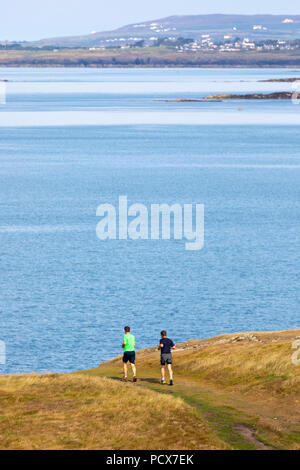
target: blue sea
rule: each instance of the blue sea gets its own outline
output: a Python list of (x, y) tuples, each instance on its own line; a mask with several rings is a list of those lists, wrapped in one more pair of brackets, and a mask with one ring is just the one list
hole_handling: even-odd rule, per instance
[[(300, 72), (284, 69), (14, 69), (0, 69), (0, 79), (6, 80), (6, 99), (0, 106), (0, 340), (6, 343), (6, 364), (0, 365), (0, 373), (40, 372), (51, 371), (66, 372), (90, 368), (121, 353), (122, 328), (129, 323), (135, 335), (138, 349), (156, 345), (162, 328), (176, 342), (233, 332), (300, 328), (300, 107), (289, 101), (224, 101), (220, 103), (167, 102), (168, 99), (199, 98), (214, 93), (243, 93), (291, 90), (291, 84), (260, 82), (271, 78), (300, 77)], [(117, 206), (119, 195), (127, 195), (129, 203), (205, 204), (205, 244), (201, 251), (186, 251), (183, 240), (99, 240), (96, 235), (98, 205), (104, 202)]]

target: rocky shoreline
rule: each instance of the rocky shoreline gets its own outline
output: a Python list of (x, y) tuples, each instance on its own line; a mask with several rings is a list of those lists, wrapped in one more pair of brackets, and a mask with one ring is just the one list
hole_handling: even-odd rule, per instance
[(240, 94), (221, 94), (211, 95), (204, 97), (200, 99), (186, 99), (182, 98), (174, 99), (158, 99), (154, 100), (155, 102), (178, 103), (198, 103), (217, 102), (221, 102), (225, 100), (287, 100), (292, 98), (292, 92), (274, 92), (272, 93), (262, 93)]
[(205, 100), (231, 100), (235, 99), (238, 100), (284, 100), (291, 99), (292, 97), (292, 93), (290, 92), (275, 92), (273, 93), (266, 93), (268, 94), (263, 93), (241, 94), (224, 94), (210, 95), (205, 97)]
[(294, 77), (292, 78), (287, 78), (275, 79), (271, 79), (259, 80), (259, 82), (270, 83), (293, 83), (299, 81), (300, 81), (300, 77)]

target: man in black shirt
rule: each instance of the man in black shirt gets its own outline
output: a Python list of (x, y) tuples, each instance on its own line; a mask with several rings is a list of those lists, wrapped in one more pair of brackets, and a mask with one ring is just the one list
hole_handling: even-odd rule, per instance
[(161, 384), (165, 384), (165, 364), (167, 363), (168, 370), (170, 379), (170, 385), (173, 385), (173, 381), (172, 360), (172, 354), (170, 350), (175, 349), (175, 345), (171, 339), (167, 338), (167, 333), (164, 329), (161, 333), (161, 337), (159, 347), (158, 349), (161, 351)]

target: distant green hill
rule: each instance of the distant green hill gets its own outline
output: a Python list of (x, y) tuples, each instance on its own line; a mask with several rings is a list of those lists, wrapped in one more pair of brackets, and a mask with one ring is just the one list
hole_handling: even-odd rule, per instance
[(233, 15), (211, 14), (209, 15), (194, 15), (174, 16), (127, 25), (111, 31), (98, 32), (80, 36), (43, 39), (29, 44), (43, 46), (47, 45), (61, 47), (90, 47), (99, 45), (103, 40), (110, 39), (145, 39), (167, 37), (190, 37), (195, 39), (199, 39), (204, 35), (209, 34), (213, 39), (218, 40), (224, 39), (224, 36), (241, 37), (247, 37), (250, 39), (277, 39), (290, 40), (300, 38), (300, 15)]

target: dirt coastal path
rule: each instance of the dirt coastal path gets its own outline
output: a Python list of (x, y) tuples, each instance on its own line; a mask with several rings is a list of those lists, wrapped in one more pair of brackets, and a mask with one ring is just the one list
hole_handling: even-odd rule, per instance
[(233, 335), (225, 335), (200, 341), (192, 340), (179, 345), (174, 353), (174, 386), (160, 384), (160, 362), (157, 347), (137, 351), (137, 362), (138, 382), (122, 382), (122, 364), (120, 356), (93, 369), (65, 374), (52, 373), (42, 374), (27, 374), (0, 376), (0, 449), (33, 450), (53, 449), (74, 450), (94, 449), (127, 450), (195, 450), (266, 450), (287, 449), (300, 450), (300, 330), (278, 332), (258, 333), (241, 333)]
[[(292, 345), (300, 334), (299, 330), (290, 332), (254, 333), (243, 333), (236, 335), (227, 335), (202, 341), (189, 341), (178, 346), (174, 356), (174, 386), (160, 385), (159, 360), (159, 352), (154, 348), (144, 350), (137, 352), (138, 384), (124, 384), (124, 386), (134, 386), (150, 389), (157, 393), (180, 398), (193, 408), (199, 419), (205, 422), (217, 437), (221, 439), (228, 448), (237, 449), (272, 450), (285, 448), (300, 449), (300, 368), (291, 363)], [(122, 378), (121, 356), (109, 362), (101, 364), (98, 368), (86, 372), (95, 375), (105, 376), (120, 382)]]

